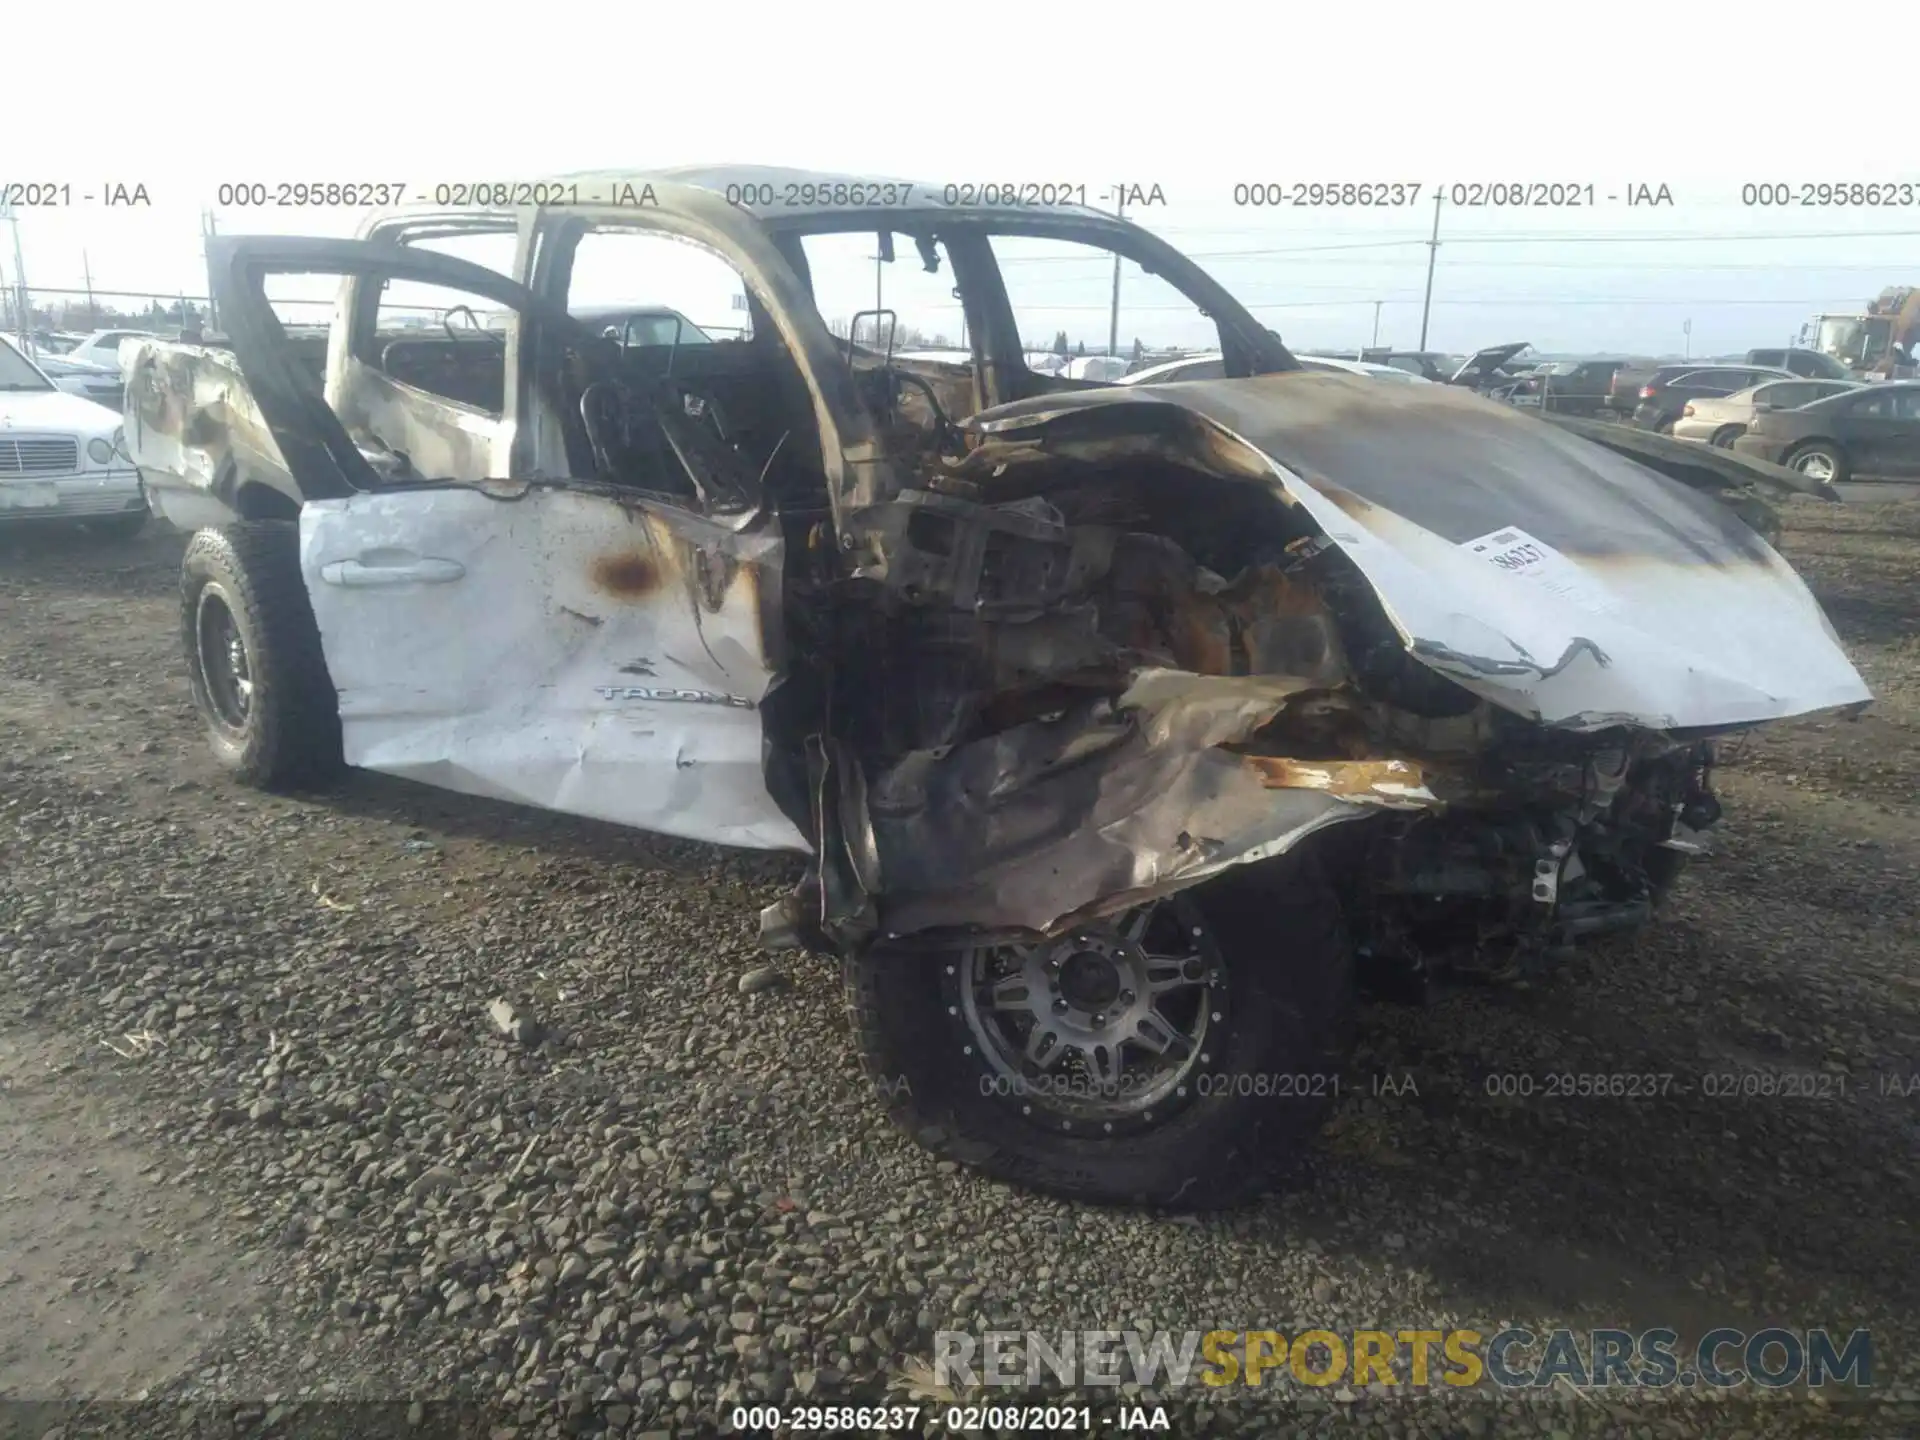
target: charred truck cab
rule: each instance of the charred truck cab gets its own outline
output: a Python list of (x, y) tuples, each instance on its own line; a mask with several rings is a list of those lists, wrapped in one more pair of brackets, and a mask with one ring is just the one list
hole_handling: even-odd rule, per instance
[[(1395, 386), (1308, 369), (1212, 279), (1151, 234), (1097, 210), (945, 205), (940, 188), (743, 169), (564, 178), (565, 205), (380, 216), (357, 241), (224, 236), (211, 244), (225, 345), (145, 344), (129, 372), (127, 435), (159, 510), (190, 529), (181, 624), (192, 688), (217, 752), (242, 779), (274, 787), (320, 781), (341, 764), (704, 841), (807, 854), (807, 878), (760, 921), (765, 941), (838, 957), (861, 1050), (894, 1116), (926, 1146), (1000, 1175), (1070, 1196), (1199, 1205), (1242, 1197), (1310, 1139), (1338, 1087), (1359, 959), (1415, 979), (1438, 968), (1521, 975), (1580, 939), (1644, 922), (1719, 814), (1710, 779), (1717, 736), (1871, 698), (1805, 586), (1767, 542), (1768, 496), (1819, 488), (1728, 453), (1516, 411), (1452, 386)], [(1123, 388), (1029, 370), (995, 247), (1040, 237), (1112, 251), (1172, 286), (1217, 327), (1227, 379)], [(570, 314), (581, 238), (616, 231), (689, 245), (735, 272), (751, 326), (741, 339), (623, 341)], [(814, 295), (808, 240), (878, 232), (879, 254), (941, 276), (964, 312), (968, 364), (896, 358), (888, 311), (854, 317), (872, 343), (832, 335)], [(326, 337), (294, 333), (269, 299), (278, 284), (338, 278)], [(410, 282), (470, 296), (428, 329), (388, 324), (382, 297)], [(511, 273), (452, 257), (445, 242), (484, 234), (512, 251)]]

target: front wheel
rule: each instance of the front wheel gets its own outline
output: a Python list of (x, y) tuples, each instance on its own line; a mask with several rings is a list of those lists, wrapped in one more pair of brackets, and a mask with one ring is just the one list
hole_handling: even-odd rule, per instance
[(284, 521), (240, 522), (194, 534), (182, 564), (182, 631), (193, 701), (207, 728), (216, 760), (246, 782), (262, 788), (282, 788), (325, 781), (341, 766), (341, 749), (337, 698), (326, 668), (320, 638), (299, 567), (297, 527)]
[(873, 950), (846, 962), (847, 1001), (867, 1069), (895, 1121), (927, 1149), (1017, 1184), (1079, 1200), (1213, 1209), (1243, 1201), (1306, 1146), (1336, 1101), (1353, 1028), (1353, 961), (1337, 901), (1324, 882), (1290, 862), (1282, 884), (1234, 875), (1039, 944), (923, 952)]
[(1838, 484), (1847, 479), (1850, 472), (1846, 456), (1837, 445), (1827, 441), (1818, 441), (1799, 447), (1786, 458), (1786, 465), (1811, 480), (1824, 485)]

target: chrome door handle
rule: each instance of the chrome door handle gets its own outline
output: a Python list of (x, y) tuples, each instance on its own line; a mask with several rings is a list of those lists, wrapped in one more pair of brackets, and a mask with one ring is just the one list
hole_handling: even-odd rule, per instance
[(465, 573), (463, 565), (450, 560), (427, 557), (414, 557), (392, 563), (370, 563), (360, 560), (344, 560), (325, 563), (321, 568), (321, 577), (325, 582), (349, 588), (365, 588), (411, 584), (434, 584), (447, 583), (460, 579)]

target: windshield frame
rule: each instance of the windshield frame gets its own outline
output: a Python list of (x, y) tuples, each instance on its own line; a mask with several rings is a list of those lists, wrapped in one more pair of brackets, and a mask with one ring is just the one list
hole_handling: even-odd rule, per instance
[[(912, 240), (924, 235), (938, 242), (957, 288), (974, 282), (978, 299), (1005, 333), (1007, 362), (1028, 349), (1018, 342), (1018, 321), (991, 241), (1000, 236), (1071, 242), (1122, 256), (1173, 287), (1215, 326), (1230, 372), (1238, 361), (1251, 374), (1279, 373), (1300, 367), (1289, 347), (1219, 280), (1155, 233), (1118, 216), (1092, 211), (1031, 212), (916, 206), (882, 212), (823, 211), (789, 216), (756, 215), (758, 223), (790, 262), (807, 236), (885, 230)], [(810, 273), (803, 254), (795, 270), (812, 300)], [(955, 255), (955, 241), (968, 245), (971, 255)], [(998, 294), (982, 293), (981, 282)]]

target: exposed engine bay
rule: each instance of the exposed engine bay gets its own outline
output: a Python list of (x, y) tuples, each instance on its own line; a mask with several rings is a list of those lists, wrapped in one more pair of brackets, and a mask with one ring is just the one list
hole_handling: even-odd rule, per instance
[[(928, 947), (1051, 934), (1172, 891), (1233, 861), (1254, 860), (1340, 821), (1367, 821), (1324, 839), (1365, 952), (1418, 972), (1434, 954), (1490, 975), (1511, 975), (1582, 936), (1638, 923), (1716, 817), (1710, 740), (1625, 724), (1575, 732), (1546, 729), (1469, 691), (1413, 656), (1368, 579), (1304, 508), (1219, 474), (1226, 455), (1178, 454), (1192, 433), (1178, 425), (1083, 448), (988, 438), (960, 457), (920, 456), (927, 484), (878, 509), (849, 581), (819, 571), (794, 577), (795, 647), (831, 676), (832, 737), (812, 759), (822, 821), (821, 863), (801, 904), (768, 919), (776, 931), (793, 918), (816, 945), (849, 949), (877, 937)], [(831, 537), (817, 534), (807, 553), (828, 556)]]

